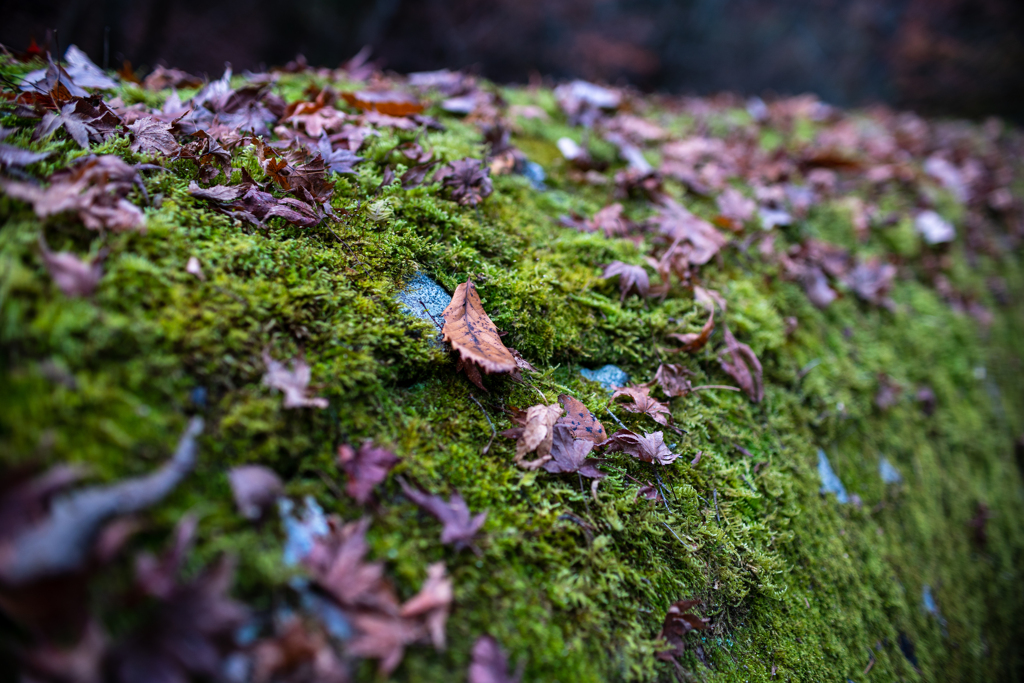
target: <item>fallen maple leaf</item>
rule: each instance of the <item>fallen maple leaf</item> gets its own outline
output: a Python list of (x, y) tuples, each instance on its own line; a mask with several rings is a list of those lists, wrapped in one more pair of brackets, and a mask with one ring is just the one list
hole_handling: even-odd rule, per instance
[[(513, 418), (521, 426), (502, 432), (503, 436), (517, 439), (515, 463), (528, 470), (536, 469), (550, 459), (553, 435), (553, 428), (563, 411), (562, 407), (558, 404), (547, 405), (540, 404), (529, 407), (521, 417), (517, 416)], [(536, 451), (537, 459), (530, 461), (523, 461), (525, 454)]]
[(156, 152), (165, 156), (170, 156), (178, 152), (180, 147), (171, 132), (171, 126), (154, 117), (141, 117), (127, 127), (132, 139), (130, 149), (134, 152)]
[(555, 425), (553, 429), (554, 434), (551, 450), (551, 459), (545, 462), (542, 466), (548, 473), (577, 473), (581, 476), (599, 480), (608, 475), (598, 469), (597, 466), (604, 462), (604, 458), (591, 458), (587, 457), (596, 444), (588, 439), (574, 438), (572, 429), (566, 425)]
[(310, 366), (301, 359), (292, 360), (292, 369), (287, 369), (283, 363), (272, 358), (267, 351), (263, 351), (263, 360), (267, 367), (267, 371), (263, 378), (263, 384), (272, 388), (276, 388), (284, 393), (283, 408), (315, 407), (323, 409), (329, 406), (327, 399), (320, 397), (308, 397), (311, 372)]
[(201, 86), (203, 82), (201, 78), (189, 74), (179, 69), (170, 69), (157, 65), (153, 70), (143, 81), (143, 87), (147, 90), (154, 91), (158, 91), (170, 88), (195, 88)]
[(518, 671), (514, 674), (509, 674), (507, 655), (493, 637), (485, 635), (477, 639), (472, 650), (472, 660), (468, 670), (468, 683), (517, 683), (521, 680), (522, 672)]
[(252, 663), (251, 678), (254, 683), (268, 683), (273, 680), (296, 680), (287, 674), (310, 674), (315, 683), (348, 683), (349, 677), (346, 669), (336, 654), (321, 626), (313, 620), (306, 621), (293, 614), (285, 623), (276, 623), (275, 635), (258, 640), (252, 647)]
[(727, 327), (723, 327), (723, 335), (725, 342), (725, 348), (720, 352), (719, 361), (724, 371), (732, 377), (756, 404), (764, 398), (763, 373), (762, 366), (753, 351), (748, 345), (738, 342)]
[(115, 231), (135, 229), (143, 231), (146, 226), (142, 212), (124, 198), (134, 185), (137, 175), (136, 170), (115, 156), (106, 156), (83, 158), (69, 169), (55, 173), (50, 178), (50, 187), (42, 188), (32, 183), (0, 180), (0, 185), (8, 195), (32, 204), (37, 216), (42, 218), (67, 212), (74, 212), (87, 228), (94, 230), (105, 228)]
[(354, 166), (365, 159), (358, 156), (353, 152), (343, 148), (333, 149), (332, 144), (325, 132), (319, 139), (317, 144), (317, 148), (327, 169), (333, 172), (341, 174), (356, 174)]
[(273, 471), (266, 467), (258, 465), (246, 465), (233, 468), (228, 472), (229, 482), (237, 505), (242, 516), (254, 520), (259, 518), (266, 509), (274, 503), (283, 491), (283, 485), (280, 478)]
[(557, 398), (567, 414), (557, 420), (557, 424), (563, 424), (568, 426), (572, 429), (574, 438), (587, 439), (596, 443), (607, 439), (606, 431), (603, 426), (582, 402), (566, 394), (562, 394)]
[(714, 309), (712, 306), (709, 310), (708, 318), (699, 333), (669, 333), (667, 336), (680, 342), (684, 345), (675, 351), (680, 351), (694, 353), (701, 350), (708, 342), (715, 328), (714, 317)]
[(625, 298), (631, 291), (635, 291), (640, 297), (646, 297), (650, 290), (650, 283), (648, 274), (642, 266), (629, 265), (620, 261), (614, 261), (605, 267), (602, 277), (606, 279), (619, 276), (620, 302), (624, 302)]
[(450, 191), (451, 198), (464, 206), (476, 206), (493, 192), (493, 188), (489, 173), (489, 168), (480, 160), (467, 157), (453, 162), (441, 168), (435, 176), (434, 181), (443, 181), (444, 187)]
[(485, 373), (510, 373), (517, 369), (516, 359), (502, 342), (495, 326), (485, 311), (475, 286), (471, 279), (456, 288), (451, 301), (442, 314), (445, 320), (442, 330), (444, 341), (450, 343), (460, 357), (460, 367), (475, 384), (486, 391), (479, 376), (481, 370)]
[(342, 525), (337, 517), (333, 516), (327, 519), (328, 529), (327, 534), (315, 537), (312, 547), (302, 560), (318, 585), (335, 599), (343, 608), (377, 610), (390, 614), (397, 614), (398, 605), (390, 586), (384, 577), (384, 563), (363, 561), (369, 549), (365, 536), (371, 522), (368, 518)]
[(667, 396), (671, 397), (686, 396), (692, 389), (691, 384), (688, 378), (693, 375), (688, 369), (681, 365), (675, 364), (660, 364), (652, 383), (657, 383), (661, 389)]
[(346, 92), (341, 95), (349, 105), (368, 111), (374, 111), (391, 116), (407, 116), (422, 112), (425, 106), (413, 96), (405, 93), (390, 91), (380, 92), (366, 91), (359, 92)]
[(708, 262), (728, 241), (726, 237), (706, 221), (696, 216), (680, 204), (670, 199), (665, 199), (654, 221), (661, 232), (674, 241), (668, 250), (678, 252), (678, 257), (692, 266), (699, 266)]
[(628, 412), (646, 414), (660, 424), (667, 425), (671, 418), (669, 407), (665, 404), (649, 396), (650, 386), (639, 386), (635, 387), (624, 387), (616, 388), (612, 396), (612, 401), (623, 396), (630, 398), (633, 402), (621, 404)]
[(437, 650), (444, 650), (446, 646), (445, 627), (453, 599), (452, 579), (446, 576), (446, 567), (442, 561), (428, 565), (427, 572), (428, 576), (419, 592), (402, 605), (400, 612), (401, 617), (409, 619), (418, 617), (422, 619), (433, 644)]
[(661, 431), (641, 436), (627, 429), (621, 429), (615, 433), (607, 440), (595, 445), (599, 447), (604, 447), (613, 452), (624, 452), (644, 462), (666, 465), (671, 464), (678, 456), (670, 451), (664, 442), (663, 435)]
[(702, 600), (681, 600), (672, 604), (668, 609), (663, 626), (657, 638), (663, 638), (672, 646), (671, 650), (659, 652), (656, 657), (664, 661), (675, 661), (675, 657), (682, 655), (685, 651), (685, 644), (684, 637), (692, 630), (705, 630), (709, 628), (707, 621), (689, 612), (695, 606), (701, 604)]
[(457, 550), (470, 546), (475, 536), (486, 520), (487, 513), (485, 512), (472, 516), (466, 503), (456, 491), (452, 494), (446, 503), (442, 497), (427, 494), (411, 486), (399, 478), (399, 482), (405, 493), (414, 503), (439, 520), (442, 524), (441, 542), (445, 544), (453, 544)]
[(360, 504), (365, 504), (369, 499), (375, 487), (384, 480), (389, 472), (399, 460), (395, 454), (387, 450), (373, 445), (372, 441), (366, 440), (357, 451), (347, 444), (338, 447), (338, 463), (347, 475), (346, 492)]
[(43, 262), (55, 283), (66, 296), (73, 297), (81, 297), (90, 296), (95, 290), (103, 274), (102, 263), (107, 253), (105, 249), (101, 251), (88, 262), (69, 252), (51, 252), (41, 233), (39, 241), (41, 255)]

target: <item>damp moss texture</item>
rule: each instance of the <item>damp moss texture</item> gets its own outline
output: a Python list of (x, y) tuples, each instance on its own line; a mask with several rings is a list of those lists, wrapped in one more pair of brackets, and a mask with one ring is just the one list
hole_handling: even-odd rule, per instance
[[(586, 143), (582, 129), (568, 125), (549, 88), (501, 87), (509, 103), (541, 107), (548, 119), (521, 119), (510, 141), (547, 171), (546, 190), (517, 174), (494, 175), (494, 193), (477, 208), (459, 207), (432, 184), (405, 191), (397, 181), (380, 189), (385, 153), (420, 132), (383, 129), (364, 144), (356, 176), (333, 176), (336, 219), (305, 229), (272, 219), (263, 230), (218, 213), (186, 191), (198, 172), (192, 161), (162, 161), (130, 152), (128, 137), (118, 134), (89, 151), (167, 167), (143, 173), (148, 202), (137, 189), (128, 198), (146, 213), (146, 233), (96, 233), (69, 215), (40, 220), (29, 205), (0, 194), (0, 455), (6, 463), (87, 464), (94, 482), (147, 473), (167, 456), (190, 415), (206, 417), (198, 467), (168, 499), (150, 510), (132, 548), (162, 548), (178, 518), (191, 511), (201, 520), (189, 572), (227, 551), (239, 559), (233, 596), (264, 613), (294, 601), (277, 518), (256, 526), (236, 512), (226, 474), (233, 465), (263, 464), (278, 473), (295, 502), (308, 496), (346, 521), (370, 515), (370, 557), (384, 561), (402, 599), (416, 593), (431, 562), (445, 561), (456, 591), (445, 652), (412, 646), (392, 678), (399, 681), (463, 681), (475, 638), (489, 632), (524, 666), (525, 681), (935, 681), (1019, 680), (1024, 674), (1024, 492), (1014, 442), (1024, 431), (1024, 272), (1018, 248), (967, 249), (963, 210), (937, 185), (932, 203), (959, 231), (953, 245), (929, 248), (912, 229), (913, 191), (895, 183), (872, 200), (899, 218), (858, 239), (849, 207), (861, 184), (824, 200), (788, 227), (776, 228), (778, 250), (812, 237), (900, 263), (889, 311), (847, 293), (822, 311), (771, 261), (736, 240), (700, 271), (700, 282), (726, 297), (728, 326), (764, 365), (765, 399), (756, 405), (740, 392), (706, 390), (670, 401), (676, 431), (663, 430), (678, 461), (657, 471), (668, 497), (664, 504), (635, 498), (636, 480), (655, 480), (652, 466), (614, 453), (595, 500), (576, 477), (524, 471), (513, 465), (514, 442), (491, 434), (512, 426), (504, 410), (574, 394), (612, 431), (615, 417), (640, 432), (659, 425), (614, 407), (606, 390), (579, 373), (615, 363), (639, 383), (651, 379), (660, 362), (683, 363), (701, 384), (733, 384), (716, 360), (721, 336), (697, 354), (671, 353), (666, 333), (698, 331), (707, 313), (689, 290), (676, 285), (665, 299), (620, 298), (615, 280), (601, 280), (602, 265), (617, 260), (642, 265), (651, 240), (612, 239), (557, 224), (561, 214), (591, 215), (614, 200), (614, 186), (575, 183), (555, 142), (564, 135)], [(539, 369), (522, 384), (493, 375), (484, 394), (459, 373), (432, 324), (407, 315), (395, 296), (419, 270), (450, 292), (471, 276), (504, 341)], [(475, 554), (439, 544), (439, 525), (402, 496), (397, 475), (438, 494), (458, 490), (473, 510), (489, 513)], [(366, 439), (393, 450), (402, 460), (365, 508), (344, 495), (337, 446)], [(93, 297), (69, 299), (56, 288), (39, 255), (41, 230), (52, 248), (87, 255), (107, 248), (103, 277)], [(280, 360), (304, 355), (327, 409), (283, 409), (281, 395), (262, 384), (264, 349)], [(644, 114), (679, 136), (700, 132), (722, 138), (754, 122), (741, 102), (701, 116), (652, 100)], [(689, 634), (680, 669), (657, 659), (659, 628), (670, 603), (698, 597), (713, 629)], [(1, 103), (7, 143), (54, 153), (25, 172), (40, 179), (87, 153), (62, 133), (32, 142), (32, 125)], [(478, 128), (433, 107), (446, 130), (425, 132), (418, 140), (443, 161), (486, 155)], [(950, 305), (923, 274), (928, 260), (942, 257), (949, 285), (992, 313), (986, 324)], [(807, 118), (787, 130), (763, 129), (764, 148), (785, 150), (814, 136), (817, 123)], [(114, 587), (100, 580), (93, 589), (94, 612), (114, 634), (133, 619), (104, 598)], [(856, 501), (845, 505), (820, 492), (819, 448)], [(273, 90), (290, 102), (323, 76), (281, 73)], [(666, 191), (699, 216), (715, 216), (715, 203), (666, 180)], [(123, 100), (157, 106), (170, 94), (124, 85)], [(625, 198), (625, 215), (640, 221), (652, 214), (650, 201)], [(881, 382), (901, 387), (888, 410), (875, 405)], [(980, 145), (994, 144), (990, 126), (962, 124)], [(30, 68), (3, 57), (0, 70), (14, 82)], [(883, 456), (903, 479), (885, 484), (878, 474)], [(930, 416), (915, 395), (923, 386), (935, 393)], [(982, 543), (977, 537), (979, 504), (990, 510)], [(185, 272), (190, 256), (200, 260), (205, 281)], [(596, 141), (591, 152), (624, 166)], [(369, 661), (356, 679), (375, 680)], [(1018, 136), (1004, 125), (999, 141)], [(1012, 192), (1024, 198), (1019, 173)]]

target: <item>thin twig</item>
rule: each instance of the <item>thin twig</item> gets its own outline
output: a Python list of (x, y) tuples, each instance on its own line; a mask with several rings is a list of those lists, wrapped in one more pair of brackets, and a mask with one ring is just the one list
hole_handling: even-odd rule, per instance
[(655, 468), (654, 472), (662, 497), (662, 499), (667, 511), (671, 514), (671, 510), (667, 502), (667, 497), (665, 491), (663, 487), (663, 483), (660, 477), (660, 473)]
[(717, 496), (717, 489), (713, 489), (713, 495), (715, 504), (716, 514), (716, 519), (721, 526), (721, 519), (720, 517)]
[(606, 407), (606, 409), (609, 414), (622, 429), (627, 429), (625, 426), (610, 409), (611, 408)]
[(708, 389), (720, 389), (734, 391), (738, 392), (740, 389), (736, 387), (725, 385), (700, 385), (702, 386), (693, 387), (689, 390), (692, 392)]
[(496, 435), (496, 430), (489, 416), (486, 411), (477, 399), (470, 393), (470, 399), (479, 407), (492, 431), (491, 437), (487, 445), (482, 449), (482, 454), (487, 454), (491, 445)]
[(662, 519), (662, 523), (683, 546), (689, 549), (689, 548), (669, 525)]
[(435, 325), (438, 329), (438, 330), (443, 332), (443, 326), (439, 324), (435, 318), (430, 312), (422, 300), (418, 300), (424, 310), (431, 319)]

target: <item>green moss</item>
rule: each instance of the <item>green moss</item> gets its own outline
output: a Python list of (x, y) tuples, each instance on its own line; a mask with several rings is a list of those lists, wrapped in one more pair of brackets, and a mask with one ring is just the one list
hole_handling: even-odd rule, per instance
[[(375, 196), (389, 150), (410, 135), (386, 133), (369, 141), (357, 177), (337, 179), (335, 206), (349, 214), (311, 230), (276, 224), (258, 231), (212, 211), (185, 191), (196, 170), (185, 162), (146, 177), (148, 231), (143, 235), (91, 234), (67, 217), (41, 222), (21, 203), (0, 197), (0, 451), (8, 461), (85, 462), (100, 481), (147, 471), (165, 457), (188, 413), (203, 412), (208, 420), (198, 472), (150, 515), (150, 531), (138, 544), (156, 546), (186, 510), (201, 515), (195, 566), (226, 550), (240, 556), (238, 594), (256, 606), (268, 606), (288, 591), (277, 525), (253, 526), (234, 511), (225, 470), (241, 463), (265, 463), (284, 477), (290, 496), (309, 495), (347, 520), (372, 513), (371, 554), (384, 560), (402, 598), (416, 592), (429, 562), (445, 560), (455, 581), (456, 608), (448, 624), (449, 651), (412, 648), (394, 677), (410, 681), (451, 680), (465, 670), (473, 638), (488, 631), (526, 663), (526, 680), (672, 680), (672, 667), (653, 658), (667, 605), (682, 597), (702, 597), (715, 628), (697, 636), (681, 664), (711, 681), (861, 680), (872, 657), (871, 680), (996, 680), (1020, 676), (1022, 585), (1021, 476), (1012, 459), (1014, 436), (1024, 431), (1024, 395), (1019, 382), (1024, 287), (1018, 252), (971, 263), (955, 249), (952, 280), (985, 298), (987, 278), (1002, 277), (1011, 295), (986, 336), (912, 275), (896, 283), (894, 312), (866, 306), (849, 294), (822, 312), (771, 267), (731, 250), (702, 270), (704, 284), (726, 295), (730, 328), (755, 350), (765, 367), (767, 399), (754, 406), (740, 393), (709, 390), (671, 401), (676, 430), (665, 434), (679, 461), (659, 470), (668, 505), (635, 500), (632, 478), (654, 479), (653, 467), (613, 454), (596, 501), (576, 478), (524, 472), (511, 465), (514, 444), (499, 437), (483, 455), (492, 432), (476, 398), (499, 431), (511, 425), (501, 410), (572, 392), (611, 427), (607, 392), (579, 376), (579, 368), (618, 363), (637, 381), (649, 380), (659, 362), (681, 362), (695, 374), (694, 384), (730, 384), (711, 349), (683, 357), (666, 351), (665, 332), (699, 330), (704, 309), (677, 287), (664, 302), (626, 298), (599, 277), (601, 265), (617, 259), (641, 265), (648, 246), (558, 227), (558, 215), (575, 209), (589, 214), (612, 200), (610, 188), (580, 188), (570, 183), (553, 142), (580, 132), (566, 127), (548, 92), (507, 91), (510, 101), (541, 103), (554, 120), (524, 122), (513, 142), (547, 167), (554, 190), (540, 194), (517, 176), (494, 178), (495, 194), (475, 210), (444, 200), (437, 184), (404, 192), (396, 182)], [(505, 341), (541, 369), (523, 385), (491, 376), (486, 396), (455, 372), (451, 358), (432, 344), (433, 328), (402, 313), (393, 296), (418, 267), (450, 290), (471, 275)], [(459, 489), (473, 510), (489, 511), (479, 556), (440, 546), (437, 525), (403, 498), (393, 476), (380, 488), (379, 505), (363, 511), (343, 494), (334, 456), (338, 444), (372, 438), (403, 456), (396, 473), (438, 492)], [(921, 247), (905, 216), (858, 244), (845, 205), (816, 207), (788, 236), (814, 236), (870, 254), (892, 252), (911, 260)], [(104, 277), (94, 298), (70, 300), (59, 294), (40, 261), (35, 241), (43, 228), (52, 246), (85, 254), (110, 249)], [(280, 396), (261, 385), (263, 350), (280, 359), (304, 353), (328, 410), (283, 410)], [(444, 161), (482, 153), (476, 129), (447, 116), (447, 132), (424, 134), (422, 141)], [(861, 506), (842, 506), (818, 493), (816, 451), (820, 446)], [(61, 133), (36, 147), (56, 154), (30, 170), (43, 176), (81, 154)], [(873, 402), (882, 372), (903, 388), (896, 406), (882, 413)], [(969, 522), (981, 502), (994, 511), (984, 548), (975, 544)], [(276, 87), (288, 99), (298, 98), (311, 77), (284, 74)], [(876, 473), (883, 454), (902, 472), (904, 483), (884, 486)], [(937, 395), (935, 415), (924, 416), (913, 395), (925, 384)], [(885, 211), (905, 212), (914, 199), (896, 192), (878, 199)], [(930, 586), (946, 624), (921, 610), (922, 586)], [(902, 633), (914, 643), (921, 670), (916, 673), (897, 645)], [(651, 431), (651, 420), (610, 407), (628, 427)], [(11, 140), (28, 145), (28, 124), (7, 114), (3, 124), (23, 127)], [(120, 135), (101, 149), (135, 161)], [(232, 164), (260, 178), (256, 161), (243, 151)], [(101, 598), (96, 606), (109, 624), (125, 617)], [(727, 130), (750, 123), (741, 111), (714, 125)], [(761, 140), (767, 150), (785, 145), (786, 134), (770, 131)], [(191, 255), (201, 262), (206, 281), (184, 272)], [(665, 116), (670, 130), (688, 130), (690, 119)], [(684, 201), (699, 214), (712, 215), (712, 203)], [(650, 208), (630, 201), (626, 210), (640, 220)], [(939, 192), (940, 213), (961, 221)], [(23, 67), (0, 59), (8, 77)], [(371, 207), (386, 199), (391, 217)], [(787, 337), (785, 317), (799, 322)]]

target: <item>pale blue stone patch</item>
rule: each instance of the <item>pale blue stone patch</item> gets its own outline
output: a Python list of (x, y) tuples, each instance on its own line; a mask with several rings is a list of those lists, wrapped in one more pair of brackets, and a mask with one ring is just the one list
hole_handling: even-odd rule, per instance
[(837, 501), (844, 504), (849, 502), (849, 497), (841, 481), (832, 468), (827, 456), (823, 450), (818, 448), (818, 471), (822, 484), (820, 490), (822, 494), (832, 493), (835, 494)]
[(879, 474), (884, 483), (889, 484), (896, 484), (902, 482), (902, 477), (898, 470), (890, 462), (886, 457), (882, 456), (879, 462)]
[(301, 518), (295, 514), (295, 507), (291, 500), (283, 497), (278, 500), (279, 511), (283, 524), (286, 538), (283, 559), (286, 565), (296, 565), (311, 552), (316, 538), (326, 536), (329, 532), (327, 521), (322, 508), (318, 504), (312, 496), (305, 496), (305, 509), (302, 514)]
[(580, 374), (585, 378), (601, 385), (608, 391), (612, 391), (614, 387), (618, 387), (625, 386), (629, 380), (628, 374), (617, 366), (609, 364), (602, 367), (596, 370), (581, 369)]
[[(425, 321), (435, 326), (444, 324), (443, 312), (450, 302), (452, 297), (438, 284), (422, 272), (418, 272), (395, 296), (405, 313)], [(439, 336), (442, 331), (438, 330)]]

